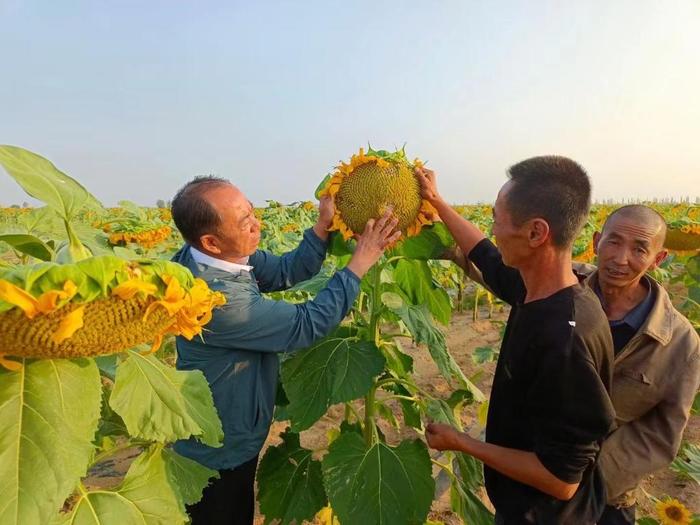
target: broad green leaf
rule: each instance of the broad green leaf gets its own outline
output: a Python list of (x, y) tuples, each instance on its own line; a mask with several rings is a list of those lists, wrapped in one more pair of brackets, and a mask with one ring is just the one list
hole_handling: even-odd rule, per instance
[(448, 325), (452, 312), (452, 305), (446, 291), (433, 283), (432, 273), (426, 261), (410, 260), (403, 259), (396, 262), (394, 273), (394, 279), (399, 288), (405, 293), (411, 303), (415, 305), (426, 304), (429, 310), (435, 318), (444, 325)]
[(201, 500), (203, 490), (209, 483), (211, 478), (219, 478), (219, 473), (215, 470), (210, 469), (193, 460), (185, 457), (168, 448), (163, 448), (161, 454), (166, 466), (166, 471), (171, 485), (175, 491), (181, 503), (185, 505), (192, 505)]
[(338, 231), (334, 231), (329, 233), (328, 250), (327, 248), (328, 254), (339, 257), (343, 264), (337, 266), (341, 267), (345, 265), (354, 251), (354, 241), (350, 240), (346, 241)]
[(75, 488), (81, 477), (85, 475), (93, 450), (92, 440), (97, 428), (100, 411), (100, 397), (101, 385), (98, 369), (90, 359), (74, 360), (41, 360), (32, 362), (25, 360), (23, 368), (15, 373), (0, 368), (0, 522), (4, 525), (20, 525), (48, 523)]
[(223, 433), (210, 390), (202, 371), (179, 371), (167, 366), (151, 355), (144, 355), (129, 350), (129, 357), (118, 365), (114, 387), (109, 403), (113, 410), (121, 416), (132, 436), (160, 442), (169, 442), (194, 436), (208, 446), (218, 447), (222, 445)]
[(81, 493), (71, 513), (63, 517), (62, 523), (73, 525), (121, 525), (128, 524), (153, 525), (184, 525), (189, 519), (182, 504), (183, 498), (174, 482), (175, 477), (170, 469), (165, 456), (161, 445), (153, 445), (139, 456), (131, 465), (122, 484), (116, 490), (98, 490)]
[(324, 482), (331, 506), (337, 514), (341, 523), (370, 525), (423, 524), (431, 505), (435, 488), (428, 451), (422, 441), (405, 441), (395, 448), (380, 442), (367, 449), (363, 437), (352, 432), (343, 434), (332, 443), (322, 463)]
[(449, 249), (455, 246), (455, 241), (446, 226), (441, 222), (437, 222), (430, 226), (423, 228), (418, 236), (410, 237), (405, 240), (389, 253), (389, 256), (404, 256), (409, 259), (425, 260), (430, 259), (439, 259)]
[(448, 350), (444, 334), (432, 324), (432, 316), (425, 305), (411, 305), (404, 302), (398, 308), (394, 303), (390, 309), (400, 317), (417, 343), (425, 344), (442, 375), (449, 381), (453, 379), (459, 383), (460, 387), (468, 390), (473, 393), (475, 400), (479, 402), (485, 400), (485, 396), (464, 374)]
[(477, 495), (463, 486), (458, 482), (453, 482), (451, 489), (451, 505), (454, 512), (458, 514), (465, 524), (474, 525), (494, 525), (494, 517)]
[[(66, 234), (64, 228), (57, 229), (56, 219), (57, 217), (55, 211), (47, 205), (42, 207), (36, 208), (18, 217), (18, 223), (25, 228), (26, 232), (34, 235), (55, 233), (59, 238)], [(49, 235), (49, 238), (57, 236), (55, 235)]]
[(0, 242), (4, 242), (8, 244), (14, 249), (22, 253), (43, 261), (50, 261), (53, 256), (53, 250), (39, 238), (28, 234), (5, 234), (0, 236)]
[(115, 280), (117, 272), (124, 270), (125, 266), (124, 261), (113, 256), (96, 256), (78, 262), (77, 267), (95, 283), (104, 295), (107, 295), (108, 286)]
[(308, 428), (323, 415), (329, 406), (335, 403), (350, 401), (364, 395), (369, 389), (374, 378), (383, 370), (385, 359), (373, 343), (345, 337), (342, 330), (333, 335), (322, 340), (308, 349), (301, 351), (284, 361), (281, 367), (281, 376), (289, 402), (287, 412), (292, 422), (292, 430), (299, 431)]
[(269, 448), (260, 463), (257, 474), (258, 490), (258, 497), (261, 513), (265, 515), (265, 525), (278, 518), (280, 525), (291, 523), (301, 523), (305, 520), (311, 521), (316, 513), (326, 505), (327, 499), (324, 489), (320, 462), (312, 459), (312, 451), (301, 448), (298, 434), (287, 431), (281, 436), (283, 442), (279, 446)]
[(71, 221), (82, 207), (86, 205), (97, 208), (102, 207), (98, 200), (79, 183), (59, 170), (48, 160), (23, 148), (3, 144), (0, 148), (0, 163), (5, 169), (20, 185), (29, 195), (44, 202), (55, 210), (64, 220)]
[(498, 358), (499, 352), (490, 347), (477, 347), (473, 352), (472, 359), (475, 364), (482, 364), (490, 362), (495, 362)]

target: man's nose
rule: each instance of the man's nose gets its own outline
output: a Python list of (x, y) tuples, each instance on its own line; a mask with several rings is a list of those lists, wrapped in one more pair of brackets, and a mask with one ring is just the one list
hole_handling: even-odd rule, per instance
[(614, 257), (613, 261), (619, 265), (626, 265), (628, 262), (628, 258), (629, 254), (627, 249), (623, 247), (615, 251)]

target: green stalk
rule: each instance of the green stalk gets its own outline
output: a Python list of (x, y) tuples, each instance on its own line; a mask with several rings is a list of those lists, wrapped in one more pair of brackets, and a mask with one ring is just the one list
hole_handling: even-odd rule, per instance
[(366, 444), (368, 448), (372, 447), (375, 441), (375, 437), (377, 436), (376, 425), (374, 420), (375, 400), (376, 386), (373, 384), (369, 391), (365, 397), (365, 411), (364, 434)]
[[(369, 337), (378, 348), (380, 346), (379, 321), (381, 308), (380, 301), (381, 267), (377, 265), (371, 270), (372, 274), (371, 277), (372, 281), (371, 294), (369, 306), (370, 312)], [(374, 420), (375, 404), (375, 396), (377, 385), (376, 380), (365, 397), (365, 413), (364, 436), (368, 448), (372, 446), (378, 437), (377, 434), (376, 424)]]
[(70, 263), (79, 261), (91, 257), (90, 251), (84, 246), (75, 233), (68, 220), (63, 220), (69, 243), (57, 252), (56, 261), (60, 263)]

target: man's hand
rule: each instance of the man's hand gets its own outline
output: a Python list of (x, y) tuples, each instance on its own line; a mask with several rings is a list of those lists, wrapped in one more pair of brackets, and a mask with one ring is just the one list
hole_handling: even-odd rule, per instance
[(319, 201), (319, 216), (316, 223), (313, 228), (317, 236), (321, 239), (325, 241), (327, 240), (329, 235), (328, 228), (331, 226), (333, 217), (335, 213), (335, 207), (333, 199), (330, 195), (324, 195)]
[(399, 219), (392, 214), (394, 208), (390, 208), (385, 211), (384, 215), (377, 220), (369, 219), (362, 234), (357, 237), (357, 245), (354, 253), (347, 267), (360, 278), (380, 259), (386, 248), (398, 240), (401, 235), (401, 230), (395, 230)]
[(426, 428), (425, 436), (429, 446), (437, 450), (463, 450), (460, 446), (461, 441), (468, 437), (453, 427), (440, 423), (429, 423)]
[(421, 195), (432, 204), (435, 204), (436, 202), (442, 200), (437, 189), (436, 178), (434, 171), (421, 167), (416, 167), (414, 172), (421, 186)]

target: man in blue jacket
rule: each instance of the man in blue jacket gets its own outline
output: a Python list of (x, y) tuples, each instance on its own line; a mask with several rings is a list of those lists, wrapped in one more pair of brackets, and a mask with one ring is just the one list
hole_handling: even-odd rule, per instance
[(192, 439), (175, 443), (177, 452), (219, 472), (220, 478), (205, 489), (201, 502), (188, 508), (193, 525), (252, 524), (254, 516), (254, 483), (258, 456), (269, 431), (273, 413), (279, 366), (277, 354), (307, 347), (331, 332), (348, 313), (359, 291), (360, 279), (381, 256), (385, 248), (400, 236), (390, 210), (376, 221), (370, 220), (348, 265), (336, 273), (315, 299), (299, 305), (267, 299), (261, 293), (286, 289), (313, 276), (320, 270), (326, 254), (328, 231), (335, 210), (329, 197), (320, 202), (318, 223), (304, 233), (303, 239), (296, 249), (280, 257), (258, 249), (261, 225), (248, 198), (227, 180), (215, 177), (198, 177), (179, 190), (172, 203), (173, 218), (186, 243), (172, 259), (192, 270), (193, 276), (203, 278), (212, 289), (224, 293), (228, 303), (215, 311), (202, 340), (177, 338), (177, 368), (183, 370), (200, 369), (207, 378), (224, 430), (224, 447), (214, 449)]

